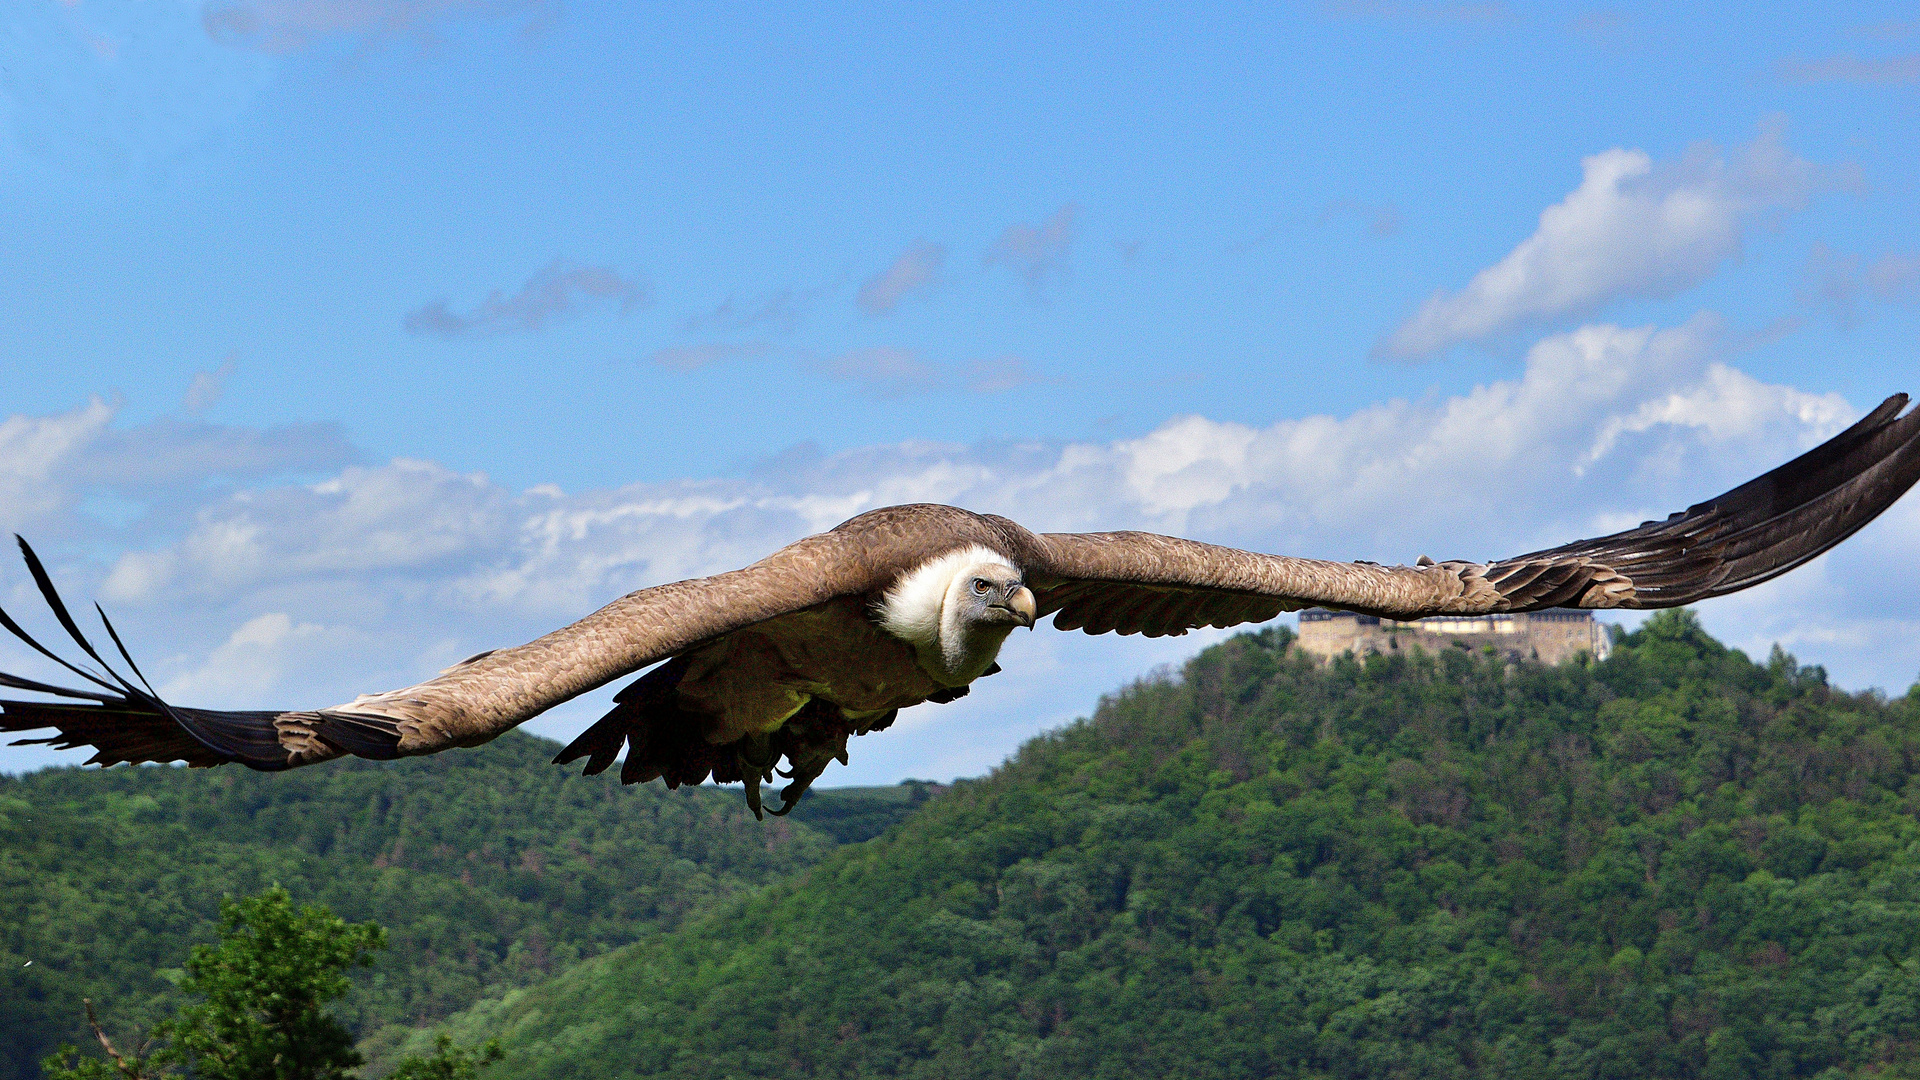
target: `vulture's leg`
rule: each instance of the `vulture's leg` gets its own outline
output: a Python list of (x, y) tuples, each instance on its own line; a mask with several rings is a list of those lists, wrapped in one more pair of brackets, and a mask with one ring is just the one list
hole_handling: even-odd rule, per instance
[(734, 743), (735, 753), (746, 790), (747, 803), (757, 819), (764, 820), (760, 788), (762, 782), (772, 782), (779, 755), (768, 734), (756, 733), (744, 737)]
[(844, 765), (847, 760), (846, 743), (857, 727), (839, 706), (816, 698), (776, 733), (774, 745), (777, 753), (785, 756), (790, 766), (779, 774), (791, 780), (781, 791), (782, 807), (772, 811), (777, 817), (789, 813), (829, 764), (837, 760)]

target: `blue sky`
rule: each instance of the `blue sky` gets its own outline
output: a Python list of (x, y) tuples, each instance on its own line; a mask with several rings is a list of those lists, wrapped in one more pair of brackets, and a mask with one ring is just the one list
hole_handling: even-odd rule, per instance
[[(207, 705), (312, 706), (414, 680), (462, 654), (522, 639), (641, 585), (727, 568), (874, 504), (937, 498), (1057, 528), (1143, 527), (1325, 558), (1495, 557), (1675, 510), (1807, 447), (1892, 391), (1920, 389), (1920, 19), (1898, 7), (1350, 3), (1238, 6), (757, 5), (726, 8), (472, 0), (15, 0), (0, 17), (0, 525), (36, 539), (75, 594), (104, 596), (173, 692)], [(1848, 686), (1904, 689), (1917, 675), (1919, 516), (1905, 504), (1841, 552), (1761, 592), (1703, 608), (1709, 627), (1749, 650), (1780, 640)], [(842, 782), (978, 773), (1035, 731), (1085, 712), (1099, 694), (1197, 645), (1034, 636), (994, 687), (862, 746)], [(597, 698), (535, 724), (560, 735), (592, 719)], [(0, 602), (27, 609), (24, 573), (5, 571)], [(78, 758), (6, 750), (0, 768)]]

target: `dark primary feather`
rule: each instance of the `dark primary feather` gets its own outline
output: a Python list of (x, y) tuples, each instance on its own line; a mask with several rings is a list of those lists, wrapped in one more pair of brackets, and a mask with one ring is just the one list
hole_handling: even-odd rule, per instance
[[(1840, 435), (1766, 474), (1659, 522), (1648, 522), (1635, 529), (1495, 562), (1482, 574), (1503, 596), (1498, 610), (1527, 611), (1559, 606), (1654, 608), (1677, 606), (1749, 588), (1786, 572), (1824, 553), (1878, 516), (1920, 480), (1920, 409), (1899, 417), (1909, 398), (1903, 393), (1891, 397)], [(1614, 577), (1625, 579), (1632, 592), (1610, 604), (1603, 586)]]
[(1195, 628), (1206, 626), (1224, 627), (1272, 619), (1283, 611), (1295, 607), (1278, 598), (1229, 590), (1093, 581), (1071, 581), (1057, 587), (1041, 589), (1037, 595), (1039, 616), (1057, 612), (1053, 624), (1057, 630), (1084, 630), (1087, 634), (1141, 633), (1149, 637), (1180, 636)]
[(29, 572), (58, 623), (99, 669), (88, 669), (61, 657), (33, 637), (2, 609), (0, 625), (26, 645), (100, 689), (77, 691), (0, 672), (0, 687), (83, 701), (49, 702), (0, 700), (0, 733), (56, 728), (57, 735), (16, 740), (10, 745), (50, 745), (60, 750), (90, 746), (96, 751), (87, 764), (101, 764), (182, 761), (201, 768), (235, 761), (261, 771), (281, 771), (297, 763), (280, 742), (278, 721), (294, 717), (330, 746), (365, 757), (386, 758), (397, 756), (398, 732), (383, 718), (324, 712), (290, 714), (267, 711), (223, 711), (171, 706), (158, 697), (102, 610), (95, 608), (110, 639), (141, 685), (122, 677), (85, 636), (56, 590), (40, 559), (24, 539), (16, 537)]

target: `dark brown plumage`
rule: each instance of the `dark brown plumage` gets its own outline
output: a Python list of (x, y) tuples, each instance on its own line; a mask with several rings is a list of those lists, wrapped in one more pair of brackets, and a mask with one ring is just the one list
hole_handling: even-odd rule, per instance
[(100, 670), (63, 661), (0, 611), (0, 625), (92, 686), (76, 690), (0, 674), (0, 685), (56, 700), (0, 702), (0, 731), (58, 730), (28, 742), (95, 749), (91, 762), (184, 761), (197, 767), (232, 762), (273, 771), (345, 755), (388, 759), (483, 743), (544, 710), (628, 673), (667, 660), (616, 696), (616, 707), (559, 755), (599, 773), (626, 748), (623, 782), (745, 780), (757, 811), (759, 785), (786, 761), (788, 807), (830, 760), (844, 759), (847, 738), (888, 726), (901, 707), (956, 698), (984, 671), (1012, 626), (1052, 614), (1056, 628), (1155, 636), (1268, 620), (1282, 612), (1318, 605), (1399, 619), (1546, 608), (1668, 608), (1750, 587), (1814, 558), (1865, 525), (1920, 480), (1920, 410), (1901, 416), (1908, 398), (1897, 394), (1837, 437), (1765, 475), (1658, 523), (1486, 564), (1458, 561), (1392, 567), (1265, 555), (1149, 533), (1034, 534), (1007, 519), (938, 505), (896, 506), (868, 512), (736, 571), (640, 590), (527, 645), (482, 654), (418, 685), (311, 712), (225, 712), (174, 707), (158, 699), (108, 625), (107, 632), (137, 683), (119, 674), (82, 634), (32, 550), (20, 542), (30, 572), (65, 631)]

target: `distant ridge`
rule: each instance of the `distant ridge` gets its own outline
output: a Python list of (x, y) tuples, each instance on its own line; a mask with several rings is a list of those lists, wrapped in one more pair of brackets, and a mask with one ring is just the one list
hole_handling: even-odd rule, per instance
[(1280, 629), (1232, 639), (1189, 662), (1178, 681), (1147, 681), (1106, 701), (1095, 717), (1034, 741), (989, 779), (960, 782), (892, 832), (692, 922), (458, 1017), (461, 1038), (503, 1037), (510, 1078), (1054, 1077), (1505, 1078), (1899, 1076), (1920, 1038), (1920, 767), (1920, 699), (1846, 694), (1781, 652), (1760, 665), (1710, 639), (1687, 611), (1657, 614), (1596, 665), (1513, 664), (1478, 652), (1409, 650), (1323, 666)]
[[(248, 895), (278, 881), (301, 902), (322, 902), (351, 920), (376, 919), (389, 928), (391, 943), (337, 1011), (373, 1053), (487, 996), (541, 981), (579, 961), (677, 925), (744, 891), (812, 865), (835, 848), (834, 835), (874, 836), (915, 809), (913, 788), (821, 790), (794, 819), (755, 823), (735, 792), (703, 787), (675, 792), (582, 782), (548, 763), (559, 744), (512, 732), (481, 749), (388, 763), (343, 761), (285, 776), (168, 767), (54, 768), (0, 780), (0, 1067), (0, 1080), (41, 1080), (39, 1060), (61, 1042), (87, 1043), (80, 998), (91, 997), (115, 1037), (172, 1011), (173, 992), (163, 970), (178, 966), (192, 943), (212, 941), (221, 894)], [(831, 821), (825, 831), (803, 823), (809, 813)]]

